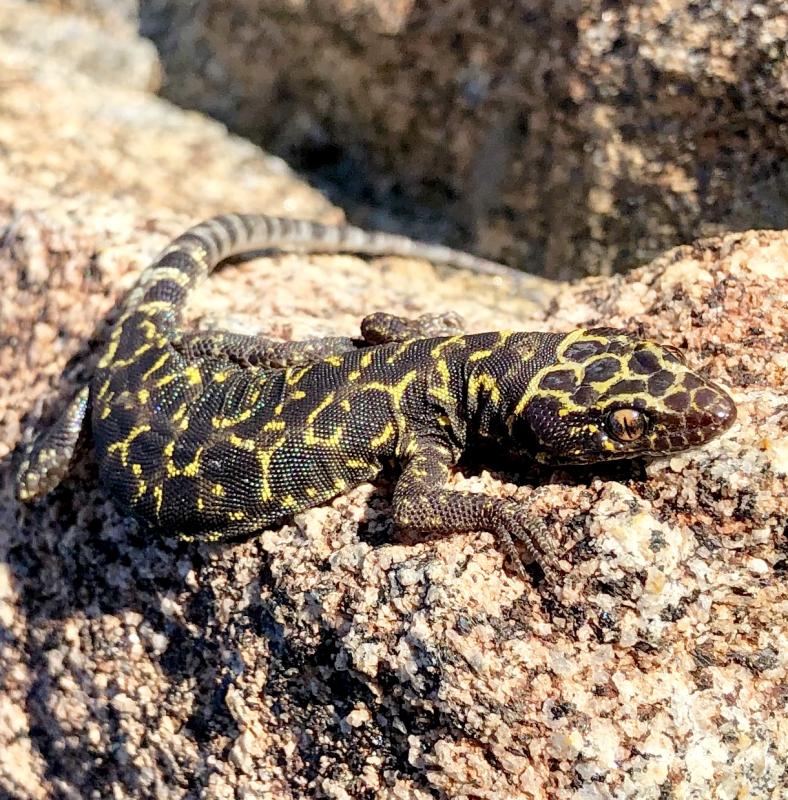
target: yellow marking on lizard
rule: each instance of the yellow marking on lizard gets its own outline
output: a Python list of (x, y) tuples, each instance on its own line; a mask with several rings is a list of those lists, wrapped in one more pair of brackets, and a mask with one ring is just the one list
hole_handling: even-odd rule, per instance
[(198, 385), (202, 383), (202, 376), (199, 367), (192, 365), (187, 367), (183, 370), (183, 374), (186, 378), (190, 385)]
[(260, 497), (263, 502), (271, 501), (274, 497), (273, 491), (270, 485), (270, 468), (272, 459), (276, 452), (286, 442), (286, 436), (282, 436), (265, 449), (255, 450), (260, 468), (261, 476), (261, 488)]
[[(114, 357), (117, 351), (119, 344), (117, 337), (111, 339), (105, 351), (97, 365), (100, 369), (105, 369), (114, 363)], [(121, 330), (119, 328), (115, 330)]]
[(454, 335), (436, 344), (430, 352), (431, 356), (436, 359), (440, 358), (445, 349), (455, 344), (464, 342), (464, 337), (461, 335)]
[(323, 399), (306, 417), (304, 435), (304, 442), (308, 445), (312, 446), (317, 445), (330, 446), (334, 446), (340, 442), (344, 428), (344, 425), (337, 425), (331, 434), (324, 436), (315, 432), (315, 424), (318, 417), (321, 413), (333, 403), (335, 394), (330, 391)]
[(489, 392), (491, 401), (496, 405), (500, 403), (501, 397), (500, 390), (496, 380), (493, 376), (486, 373), (481, 373), (471, 377), (468, 383), (468, 394), (472, 396), (477, 396), (482, 389)]
[(114, 443), (108, 446), (107, 451), (109, 453), (119, 452), (122, 465), (127, 468), (127, 462), (129, 449), (134, 440), (143, 433), (150, 431), (152, 426), (146, 424), (133, 427), (126, 437), (122, 440)]
[(256, 444), (254, 439), (240, 437), (235, 434), (231, 434), (228, 438), (229, 443), (233, 446), (248, 452), (254, 452), (256, 449)]
[(148, 287), (162, 281), (171, 281), (184, 288), (188, 287), (191, 281), (190, 277), (182, 270), (175, 267), (160, 266), (155, 269), (146, 272), (141, 279), (138, 285)]
[(163, 499), (163, 491), (161, 486), (158, 485), (153, 488), (153, 494), (155, 502), (155, 512), (157, 517), (159, 518)]
[(187, 477), (196, 477), (199, 475), (200, 461), (205, 447), (199, 446), (196, 450), (192, 461), (187, 464), (182, 468), (177, 468), (172, 461), (172, 450), (168, 453), (165, 452), (169, 460), (165, 463), (165, 467), (168, 477), (184, 476)]
[(164, 351), (150, 368), (143, 373), (139, 378), (143, 382), (147, 381), (153, 374), (163, 367), (166, 362), (170, 359), (170, 352)]
[(501, 347), (506, 344), (508, 340), (512, 337), (515, 332), (510, 329), (506, 329), (498, 331), (498, 340), (496, 344), (496, 349)]
[(370, 439), (370, 444), (373, 448), (377, 448), (391, 440), (394, 436), (395, 432), (394, 425), (390, 422), (388, 422), (380, 433), (376, 436)]
[(417, 378), (419, 374), (418, 370), (409, 370), (398, 382), (391, 384), (386, 384), (379, 381), (371, 381), (359, 387), (360, 392), (380, 391), (389, 395), (394, 399), (396, 407), (399, 407), (406, 391), (412, 382)]
[(214, 416), (211, 421), (212, 427), (219, 429), (222, 429), (235, 426), (249, 419), (252, 415), (253, 411), (249, 408), (242, 411), (234, 417), (218, 417)]
[(160, 300), (150, 301), (136, 306), (135, 311), (144, 314), (155, 315), (163, 311), (169, 311), (173, 308), (171, 302)]
[(395, 363), (404, 355), (410, 352), (412, 344), (410, 340), (401, 343), (386, 360), (386, 365), (391, 365)]
[(312, 365), (307, 365), (303, 366), (286, 368), (284, 374), (286, 384), (292, 386), (297, 384), (303, 377), (306, 374), (311, 370)]
[[(564, 407), (571, 411), (583, 412), (586, 407), (571, 400), (571, 393), (562, 389), (546, 389), (539, 384), (548, 373), (559, 371), (572, 371), (578, 377), (582, 368), (580, 364), (564, 363), (551, 363), (536, 372), (529, 382), (526, 391), (521, 395), (512, 417), (521, 415), (532, 398), (537, 394), (541, 397), (553, 397), (558, 399)], [(579, 377), (576, 385), (580, 385)]]
[(149, 340), (158, 338), (160, 334), (158, 328), (152, 320), (148, 319), (142, 319), (138, 325), (138, 330)]
[(435, 363), (435, 368), (440, 379), (440, 384), (429, 388), (428, 393), (444, 405), (453, 405), (455, 399), (453, 390), (450, 385), (450, 375), (447, 362), (440, 360)]
[(147, 491), (147, 484), (144, 479), (139, 479), (137, 485), (135, 489), (135, 493), (132, 499), (132, 503), (135, 504), (139, 502), (145, 495)]
[[(196, 261), (205, 260), (207, 256), (207, 251), (205, 245), (201, 244), (199, 240), (188, 240), (184, 242), (172, 242), (161, 252), (155, 264), (146, 271), (156, 272), (159, 268), (159, 262), (163, 261), (165, 257), (174, 254), (179, 254), (185, 252), (191, 258)], [(203, 226), (199, 225), (198, 228)]]
[(154, 383), (155, 388), (160, 389), (167, 385), (181, 376), (181, 372), (171, 372), (166, 375)]
[(113, 368), (117, 369), (118, 368), (127, 367), (136, 363), (140, 357), (146, 352), (154, 348), (153, 342), (148, 341), (139, 346), (129, 357), (122, 359), (117, 359), (112, 362)]

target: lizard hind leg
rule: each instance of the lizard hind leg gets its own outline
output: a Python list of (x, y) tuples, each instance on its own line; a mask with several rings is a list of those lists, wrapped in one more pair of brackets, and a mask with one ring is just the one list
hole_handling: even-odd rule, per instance
[(18, 498), (24, 502), (32, 502), (42, 497), (59, 485), (68, 473), (73, 462), (83, 432), (86, 428), (88, 418), (89, 386), (85, 385), (75, 394), (52, 425), (39, 433), (27, 447), (16, 475), (16, 489)]
[(387, 313), (379, 312), (366, 316), (361, 323), (361, 340), (344, 337), (328, 337), (294, 341), (278, 341), (262, 335), (250, 335), (221, 331), (197, 332), (185, 333), (171, 343), (188, 361), (204, 358), (225, 358), (243, 367), (254, 367), (272, 369), (309, 364), (330, 356), (336, 356), (362, 347), (462, 333), (463, 321), (456, 313), (426, 314), (416, 318), (406, 318)]

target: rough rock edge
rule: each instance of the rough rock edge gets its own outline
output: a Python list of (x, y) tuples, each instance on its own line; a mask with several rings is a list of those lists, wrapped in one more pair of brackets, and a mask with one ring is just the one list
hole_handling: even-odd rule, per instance
[[(603, 787), (624, 797), (655, 797), (669, 785), (675, 792), (766, 797), (784, 778), (785, 740), (777, 729), (785, 701), (785, 556), (778, 539), (788, 519), (784, 398), (769, 388), (785, 382), (786, 262), (788, 235), (751, 231), (677, 249), (628, 277), (582, 282), (568, 289), (531, 325), (558, 329), (588, 323), (638, 325), (690, 350), (690, 358), (731, 387), (740, 409), (739, 423), (725, 436), (701, 450), (649, 465), (644, 477), (622, 468), (588, 474), (524, 472), (515, 485), (505, 473), (457, 474), (456, 486), (526, 499), (539, 479), (557, 480), (538, 498), (566, 547), (581, 585), (556, 603), (547, 588), (510, 577), (491, 536), (458, 535), (438, 540), (391, 534), (387, 490), (364, 486), (244, 545), (193, 548), (146, 539), (112, 510), (89, 467), (49, 502), (21, 512), (9, 496), (8, 461), (3, 465), (2, 527), (9, 532), (2, 610), (9, 635), (6, 699), (16, 732), (14, 756), (25, 756), (51, 790), (121, 787), (127, 796), (165, 786), (177, 797), (194, 781), (219, 798), (243, 788), (254, 796), (413, 796), (568, 797), (573, 789)], [(270, 275), (264, 263), (251, 262), (220, 274), (202, 298), (201, 313), (256, 312), (262, 299), (288, 335), (340, 329), (366, 311), (363, 291), (386, 262), (287, 256)], [(306, 298), (314, 298), (328, 263), (337, 265), (324, 321), (292, 314), (294, 277)], [(413, 312), (414, 296), (402, 296), (396, 263), (373, 290), (378, 305)], [(112, 286), (130, 263), (122, 255), (103, 262), (98, 285)], [(474, 327), (514, 321), (477, 307)], [(75, 284), (68, 299), (75, 306), (97, 286)]]

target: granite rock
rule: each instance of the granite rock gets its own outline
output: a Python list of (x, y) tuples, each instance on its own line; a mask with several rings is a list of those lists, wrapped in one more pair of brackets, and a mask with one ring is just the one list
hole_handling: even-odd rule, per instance
[(62, 8), (55, 14), (46, 8), (19, 0), (4, 0), (0, 7), (0, 41), (4, 46), (16, 48), (46, 61), (51, 70), (60, 69), (64, 75), (73, 72), (90, 76), (93, 80), (114, 86), (155, 92), (160, 86), (162, 76), (160, 63), (152, 43), (138, 36), (135, 29), (136, 13), (123, 15), (109, 7), (98, 25), (96, 9), (73, 9), (84, 13), (68, 13)]
[(206, 111), (307, 168), (345, 184), (344, 197), (358, 201), (357, 217), (375, 222), (382, 216), (368, 207), (370, 195), (418, 225), (428, 208), (462, 244), (552, 278), (606, 273), (642, 263), (669, 247), (728, 230), (785, 227), (788, 219), (786, 155), (788, 14), (784, 3), (753, 0), (669, 0), (657, 3), (478, 2), (422, 3), (381, 0), (231, 0), (168, 0), (142, 12), (143, 27), (158, 45), (166, 71), (164, 93), (181, 104)]
[(37, 506), (19, 506), (10, 480), (18, 442), (57, 411), (101, 333), (102, 319), (142, 267), (169, 238), (196, 218), (233, 207), (337, 220), (341, 215), (279, 162), (212, 123), (140, 92), (112, 87), (0, 42), (0, 369), (0, 795), (13, 797), (302, 798), (548, 798), (779, 797), (788, 784), (786, 525), (788, 521), (788, 356), (788, 233), (732, 233), (673, 250), (631, 274), (561, 286), (535, 281), (523, 297), (500, 280), (440, 271), (411, 260), (292, 255), (251, 260), (218, 272), (191, 305), (194, 325), (230, 324), (287, 338), (356, 331), (359, 318), (375, 308), (404, 313), (456, 309), (474, 330), (504, 327), (557, 330), (598, 323), (630, 327), (687, 349), (689, 361), (731, 389), (740, 413), (735, 427), (703, 449), (650, 463), (574, 471), (539, 470), (528, 464), (491, 465), (453, 475), (455, 486), (537, 503), (560, 541), (576, 583), (550, 589), (533, 569), (526, 582), (509, 572), (492, 536), (461, 534), (429, 539), (392, 530), (389, 480), (364, 486), (241, 544), (191, 545), (145, 534), (117, 512), (99, 485), (89, 453), (65, 484)]

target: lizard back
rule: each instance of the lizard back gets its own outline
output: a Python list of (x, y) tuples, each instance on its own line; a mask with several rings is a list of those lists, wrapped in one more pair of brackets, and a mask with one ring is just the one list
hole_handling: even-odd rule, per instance
[(424, 392), (424, 374), (418, 367), (431, 345), (387, 345), (328, 357), (313, 364), (277, 370), (245, 369), (225, 358), (187, 358), (176, 346), (181, 335), (182, 311), (192, 289), (228, 256), (262, 248), (416, 253), (427, 247), (433, 259), (485, 266), (484, 260), (434, 245), (418, 245), (405, 238), (294, 220), (228, 214), (202, 223), (176, 239), (143, 274), (128, 296), (92, 380), (92, 431), (102, 480), (121, 506), (146, 523), (187, 536), (194, 534), (209, 538), (273, 522), (291, 513), (323, 501), (379, 473), (381, 459), (394, 455), (396, 444), (392, 423), (400, 404)]

